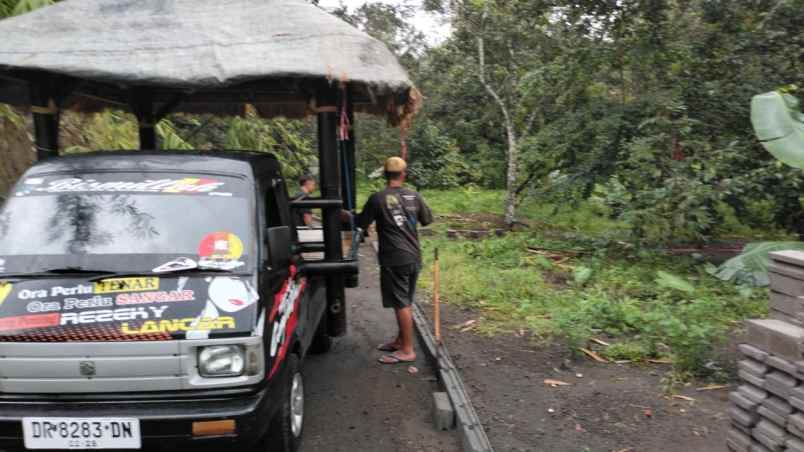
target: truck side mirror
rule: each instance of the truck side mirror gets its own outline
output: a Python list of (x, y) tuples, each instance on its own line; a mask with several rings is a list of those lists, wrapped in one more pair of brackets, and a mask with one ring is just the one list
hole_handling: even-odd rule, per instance
[(292, 245), (291, 238), (291, 232), (288, 226), (267, 227), (265, 239), (268, 245), (269, 261), (270, 268), (276, 270), (281, 269), (289, 265), (291, 257), (291, 249)]

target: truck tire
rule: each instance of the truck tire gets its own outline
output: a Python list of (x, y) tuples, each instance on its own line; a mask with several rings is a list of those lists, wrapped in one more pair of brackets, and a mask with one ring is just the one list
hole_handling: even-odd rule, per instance
[(304, 379), (299, 360), (296, 354), (288, 355), (285, 365), (288, 377), (282, 392), (281, 404), (270, 425), (261, 449), (264, 452), (296, 452), (301, 444), (304, 422), (305, 406)]
[(309, 349), (309, 352), (313, 354), (325, 354), (331, 350), (333, 343), (333, 338), (327, 334), (327, 315), (325, 312), (318, 326), (314, 337)]

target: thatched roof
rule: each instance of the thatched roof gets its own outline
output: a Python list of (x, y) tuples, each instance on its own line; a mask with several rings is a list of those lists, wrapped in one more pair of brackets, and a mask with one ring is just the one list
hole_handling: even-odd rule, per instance
[(189, 112), (238, 113), (244, 104), (253, 104), (263, 116), (277, 115), (298, 116), (307, 112), (314, 93), (327, 83), (347, 81), (354, 94), (357, 110), (387, 115), (395, 123), (415, 108), (419, 97), (405, 71), (385, 45), (304, 0), (68, 0), (28, 14), (0, 21), (0, 101), (18, 104), (28, 103), (27, 83), (47, 79), (48, 83), (76, 88), (63, 107), (83, 111), (94, 111), (110, 106), (124, 107), (142, 87), (152, 92), (158, 105), (175, 102), (177, 92), (185, 95), (176, 110)]

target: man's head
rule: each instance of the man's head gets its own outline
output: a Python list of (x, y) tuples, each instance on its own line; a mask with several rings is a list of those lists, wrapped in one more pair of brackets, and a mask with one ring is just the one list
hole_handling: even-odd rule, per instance
[(390, 157), (385, 161), (384, 170), (385, 178), (389, 183), (393, 181), (399, 182), (403, 182), (405, 178), (407, 165), (403, 159), (399, 157)]
[(308, 194), (312, 193), (315, 189), (316, 183), (314, 178), (310, 175), (304, 175), (299, 178), (299, 185), (301, 190)]

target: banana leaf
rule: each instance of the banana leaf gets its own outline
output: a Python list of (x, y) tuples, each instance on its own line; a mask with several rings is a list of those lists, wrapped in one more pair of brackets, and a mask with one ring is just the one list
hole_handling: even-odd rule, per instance
[(756, 287), (769, 286), (768, 268), (770, 263), (769, 253), (776, 251), (789, 250), (804, 250), (804, 242), (786, 241), (788, 242), (755, 242), (746, 245), (741, 254), (732, 258), (725, 262), (712, 273), (718, 278), (725, 281), (732, 281), (738, 284)]

